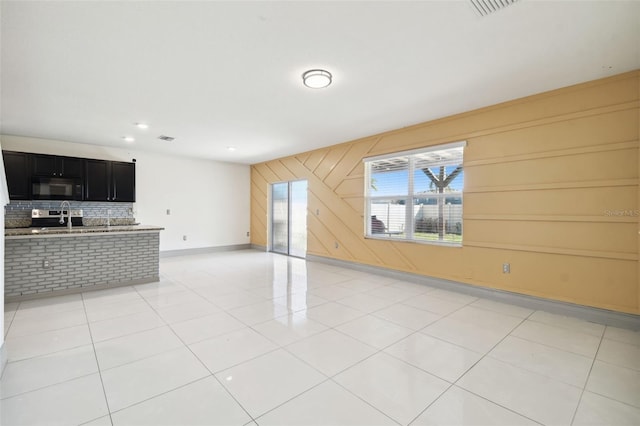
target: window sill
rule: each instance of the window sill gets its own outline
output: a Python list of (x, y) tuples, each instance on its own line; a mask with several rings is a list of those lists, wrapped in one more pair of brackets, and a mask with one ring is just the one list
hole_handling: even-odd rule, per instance
[(425, 245), (431, 245), (449, 247), (455, 248), (459, 248), (463, 247), (463, 242), (430, 241), (426, 240), (410, 240), (403, 238), (393, 237), (398, 234), (391, 232), (385, 232), (378, 235), (365, 235), (364, 238), (373, 240), (386, 241), (398, 242), (411, 243)]

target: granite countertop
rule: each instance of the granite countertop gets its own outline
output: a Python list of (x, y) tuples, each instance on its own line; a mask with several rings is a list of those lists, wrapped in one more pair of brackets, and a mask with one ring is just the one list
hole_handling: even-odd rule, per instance
[(104, 234), (139, 232), (147, 232), (160, 231), (164, 229), (163, 227), (148, 225), (138, 225), (90, 226), (77, 226), (69, 230), (65, 227), (35, 228), (17, 228), (5, 229), (5, 237), (8, 238), (56, 236), (58, 237), (67, 236), (74, 236)]

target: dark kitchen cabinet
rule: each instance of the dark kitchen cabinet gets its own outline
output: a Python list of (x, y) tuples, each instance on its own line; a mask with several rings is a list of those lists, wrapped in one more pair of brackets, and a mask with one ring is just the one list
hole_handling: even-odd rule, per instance
[(48, 155), (34, 154), (32, 157), (32, 172), (34, 176), (41, 176), (73, 178), (81, 178), (83, 169), (83, 159), (79, 158), (67, 157)]
[(102, 201), (131, 202), (135, 202), (135, 163), (114, 162), (103, 160), (93, 160), (87, 159), (85, 173), (85, 195), (84, 200), (89, 201)]
[(84, 200), (89, 201), (110, 201), (109, 180), (109, 161), (87, 159), (85, 162), (85, 193)]
[(112, 190), (111, 195), (112, 201), (121, 202), (135, 202), (135, 163), (119, 162), (111, 162), (111, 178)]
[(31, 198), (30, 183), (30, 155), (26, 153), (4, 151), (2, 152), (9, 194), (9, 198), (12, 200), (28, 200)]

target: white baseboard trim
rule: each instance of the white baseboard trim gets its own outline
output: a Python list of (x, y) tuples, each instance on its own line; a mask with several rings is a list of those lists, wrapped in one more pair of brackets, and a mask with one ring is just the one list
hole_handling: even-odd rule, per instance
[(441, 289), (454, 291), (476, 297), (480, 297), (500, 302), (512, 304), (531, 309), (540, 310), (556, 314), (575, 317), (591, 322), (634, 330), (640, 330), (640, 315), (629, 314), (559, 301), (478, 286), (394, 270), (314, 255), (307, 255), (307, 260), (338, 266), (420, 284), (424, 284)]
[(220, 246), (212, 247), (194, 248), (190, 249), (172, 250), (160, 251), (160, 258), (173, 257), (177, 256), (192, 255), (204, 254), (220, 252), (242, 250), (249, 249), (253, 248), (251, 244), (239, 244), (237, 245)]

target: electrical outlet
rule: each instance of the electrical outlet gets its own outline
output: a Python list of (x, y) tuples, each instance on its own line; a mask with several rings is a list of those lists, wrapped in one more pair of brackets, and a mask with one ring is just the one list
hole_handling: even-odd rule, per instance
[(250, 233), (248, 230), (246, 233), (247, 238), (248, 237), (250, 237)]
[(504, 274), (509, 274), (510, 272), (510, 264), (508, 263), (503, 263), (503, 265), (502, 269)]
[(187, 235), (183, 235), (183, 241), (187, 241)]
[(171, 210), (170, 209), (166, 209), (166, 215), (170, 215), (171, 214)]
[(43, 263), (42, 261), (43, 268), (47, 269), (50, 268), (50, 261), (47, 259), (43, 259)]

